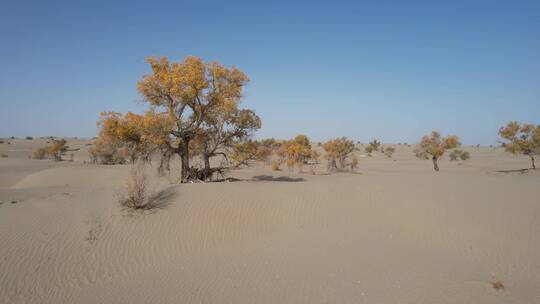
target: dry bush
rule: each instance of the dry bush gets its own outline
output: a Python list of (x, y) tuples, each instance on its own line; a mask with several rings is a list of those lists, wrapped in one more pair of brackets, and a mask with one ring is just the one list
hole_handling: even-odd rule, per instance
[(33, 159), (40, 159), (51, 158), (57, 161), (61, 161), (63, 156), (69, 148), (66, 144), (68, 142), (64, 139), (57, 140), (53, 139), (50, 144), (44, 147), (40, 147), (33, 151), (32, 156)]
[(271, 165), (272, 172), (273, 171), (279, 171), (281, 170), (280, 167), (279, 163), (275, 161), (273, 161)]
[(26, 136), (25, 139), (28, 140), (33, 140), (33, 137), (29, 136)]
[(372, 155), (372, 151), (373, 153), (374, 149), (371, 145), (366, 147), (365, 146), (365, 151), (368, 155), (369, 156), (371, 157)]
[(385, 155), (389, 158), (393, 158), (392, 157), (396, 150), (394, 147), (387, 147), (387, 148), (382, 150)]
[(148, 209), (147, 205), (149, 196), (148, 182), (147, 177), (142, 167), (138, 166), (139, 167), (132, 168), (127, 182), (125, 186), (124, 192), (119, 194), (119, 202), (121, 206), (131, 209), (135, 210), (140, 209)]
[(380, 142), (375, 139), (373, 141), (369, 142), (369, 145), (372, 149), (372, 151), (378, 151), (380, 146), (381, 146), (381, 142)]
[(69, 147), (67, 146), (67, 142), (64, 138), (59, 140), (53, 139), (51, 145), (48, 146), (48, 153), (50, 157), (57, 161), (61, 161), (62, 160), (62, 156), (65, 155), (66, 152)]
[(417, 148), (416, 147), (413, 151), (413, 152), (417, 158), (425, 160), (428, 160), (429, 158), (429, 154), (421, 149)]
[(33, 159), (40, 159), (38, 160), (45, 159), (47, 156), (48, 152), (46, 148), (42, 147), (41, 148), (37, 148), (37, 149), (33, 151), (32, 156)]
[(501, 281), (497, 281), (492, 283), (492, 286), (495, 290), (500, 291), (505, 289), (505, 287)]
[(354, 172), (357, 170), (359, 162), (357, 157), (354, 155), (352, 156), (351, 165), (351, 171)]
[(464, 151), (457, 149), (455, 150), (453, 150), (449, 155), (450, 160), (453, 161), (457, 161), (458, 159), (465, 160), (469, 159), (470, 157), (470, 156), (469, 152)]
[(8, 155), (4, 153), (2, 153), (1, 155), (0, 153), (0, 158), (8, 158)]
[(4, 144), (6, 142), (2, 139), (0, 139), (0, 144)]

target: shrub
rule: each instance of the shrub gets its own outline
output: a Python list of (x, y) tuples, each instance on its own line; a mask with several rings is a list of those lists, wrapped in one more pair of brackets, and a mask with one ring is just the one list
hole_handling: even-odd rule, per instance
[(148, 209), (148, 183), (146, 175), (142, 167), (137, 167), (131, 169), (129, 177), (125, 187), (124, 191), (119, 194), (119, 201), (120, 205), (127, 208), (136, 210), (139, 209)]
[(456, 161), (458, 160), (461, 153), (461, 150), (456, 150), (458, 149), (454, 150), (449, 154), (449, 157), (451, 161)]
[(373, 156), (371, 155), (374, 150), (374, 149), (371, 145), (366, 147), (365, 146), (365, 151), (368, 155), (369, 156)]
[(0, 144), (4, 144), (6, 142), (2, 139), (0, 139)]
[(29, 136), (25, 137), (26, 140), (33, 140), (33, 137)]
[(385, 149), (383, 149), (383, 153), (389, 158), (393, 158), (392, 157), (396, 149), (393, 147), (388, 147)]
[(274, 161), (273, 161), (271, 165), (272, 172), (273, 171), (279, 171), (281, 170), (278, 162)]
[(358, 162), (358, 158), (354, 155), (352, 156), (351, 165), (351, 171), (353, 171), (353, 172), (357, 170), (359, 161)]
[(465, 151), (463, 151), (460, 156), (461, 160), (466, 160), (470, 159), (470, 155), (469, 152)]
[(41, 147), (42, 148), (37, 148), (37, 149), (33, 151), (32, 156), (33, 159), (39, 159), (37, 160), (45, 159), (47, 156), (48, 152), (47, 148)]
[(369, 143), (369, 145), (372, 149), (372, 151), (378, 151), (378, 150), (381, 145), (381, 143), (375, 139)]
[(49, 156), (55, 160), (57, 161), (61, 161), (63, 156), (66, 152), (68, 148), (67, 144), (66, 146), (67, 141), (64, 139), (57, 140), (53, 139), (51, 145), (47, 147)]
[(0, 158), (6, 158), (9, 156), (7, 154), (3, 153), (1, 155), (0, 153)]

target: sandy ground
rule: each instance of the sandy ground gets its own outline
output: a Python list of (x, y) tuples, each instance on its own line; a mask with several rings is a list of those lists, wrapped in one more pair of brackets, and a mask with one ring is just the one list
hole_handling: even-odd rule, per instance
[[(259, 164), (229, 174), (247, 181), (177, 185), (175, 175), (158, 178), (154, 167), (148, 168), (153, 189), (163, 196), (161, 208), (152, 212), (132, 214), (117, 205), (117, 193), (125, 182), (130, 166), (103, 166), (86, 164), (86, 140), (69, 140), (70, 146), (82, 148), (74, 154), (74, 162), (28, 160), (31, 150), (43, 144), (43, 140), (13, 140), (0, 145), (0, 152), (8, 155), (0, 163), (0, 303), (540, 303), (540, 175), (537, 171), (523, 174), (503, 171), (529, 167), (527, 157), (515, 157), (495, 148), (464, 148), (472, 154), (470, 160), (460, 162), (440, 161), (441, 172), (434, 173), (430, 161), (416, 160), (410, 147), (399, 145), (393, 160), (378, 154), (360, 158), (359, 173), (324, 174), (324, 165), (319, 166), (317, 175), (271, 171), (269, 167)], [(492, 285), (499, 280), (505, 290), (495, 290)]]

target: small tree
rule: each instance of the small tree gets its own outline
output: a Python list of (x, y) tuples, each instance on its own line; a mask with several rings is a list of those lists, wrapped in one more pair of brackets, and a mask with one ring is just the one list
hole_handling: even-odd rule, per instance
[(339, 169), (345, 169), (348, 159), (351, 155), (354, 150), (354, 141), (350, 140), (345, 137), (333, 139), (322, 144), (322, 146), (325, 151), (325, 157), (328, 161), (329, 171), (332, 171), (338, 169), (338, 163), (339, 165)]
[(440, 132), (434, 131), (429, 135), (423, 137), (415, 150), (416, 155), (424, 156), (427, 155), (431, 156), (433, 162), (434, 170), (439, 172), (438, 161), (441, 156), (442, 157), (446, 150), (454, 148), (460, 145), (458, 137), (454, 135), (450, 135), (444, 138), (441, 138)]
[(536, 161), (535, 156), (540, 154), (540, 125), (526, 124), (528, 123), (521, 124), (515, 121), (513, 121), (508, 123), (505, 127), (500, 127), (499, 134), (504, 141), (503, 143), (506, 151), (516, 154), (522, 154), (530, 157), (532, 168), (536, 170)]

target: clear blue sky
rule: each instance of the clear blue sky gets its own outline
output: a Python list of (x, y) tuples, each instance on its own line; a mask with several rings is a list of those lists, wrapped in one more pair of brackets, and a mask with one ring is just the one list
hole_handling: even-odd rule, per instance
[(326, 1), (322, 4), (314, 1), (244, 1), (172, 1), (168, 3), (152, 1), (4, 1), (0, 2), (0, 136), (52, 135), (67, 136), (95, 136), (95, 122), (100, 111), (144, 111), (136, 91), (136, 81), (149, 70), (143, 59), (151, 55), (180, 60), (187, 55), (197, 55), (209, 61), (217, 60), (227, 65), (235, 65), (247, 73), (252, 81), (246, 91), (244, 105), (256, 110), (263, 120), (263, 127), (257, 136), (287, 138), (303, 132), (317, 141), (337, 136), (345, 136), (364, 141), (377, 138), (387, 142), (413, 142), (433, 129), (460, 135), (465, 144), (489, 144), (497, 142), (497, 129), (509, 119), (540, 123), (540, 1)]

